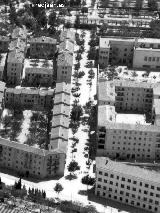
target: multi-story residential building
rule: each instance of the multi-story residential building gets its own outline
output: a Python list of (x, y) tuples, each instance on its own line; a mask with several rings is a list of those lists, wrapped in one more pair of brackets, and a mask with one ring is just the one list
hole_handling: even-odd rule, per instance
[(128, 38), (102, 37), (100, 38), (99, 51), (99, 62), (100, 66), (105, 67), (109, 64), (118, 65), (123, 65), (132, 66), (135, 68), (139, 68), (143, 69), (146, 68), (159, 69), (160, 67), (160, 41), (159, 39), (133, 38)]
[(53, 66), (53, 62), (52, 60), (38, 59), (25, 59), (24, 64), (23, 74), (23, 78), (27, 85), (28, 86), (39, 86), (39, 85), (43, 86), (47, 86), (47, 87), (51, 86), (53, 82), (54, 70)]
[(59, 175), (57, 176), (62, 176), (64, 173), (65, 159), (65, 155), (62, 151), (57, 149), (56, 151), (52, 150), (53, 151), (44, 150), (19, 143), (18, 143), (1, 138), (0, 139), (0, 164), (1, 168), (7, 168), (13, 171), (17, 172), (22, 175), (22, 174), (28, 176), (32, 177), (33, 176), (37, 178), (46, 178), (46, 177), (50, 178)]
[(70, 83), (71, 81), (72, 72), (73, 62), (73, 55), (71, 53), (67, 52), (63, 52), (58, 55), (57, 64), (57, 82), (66, 82)]
[(9, 48), (10, 51), (8, 55), (7, 64), (7, 81), (9, 84), (13, 84), (16, 85), (20, 84), (22, 75), (23, 65), (24, 60), (26, 51), (26, 41), (20, 38), (17, 38), (10, 43)]
[(6, 66), (7, 53), (4, 53), (0, 55), (0, 81), (2, 81), (4, 77), (4, 74)]
[(137, 47), (137, 48), (135, 47), (134, 51), (133, 62), (133, 66), (134, 68), (149, 69), (160, 69), (160, 49), (145, 48)]
[(18, 106), (23, 108), (23, 107), (32, 109), (37, 110), (51, 109), (53, 106), (54, 89), (46, 90), (37, 89), (21, 88), (7, 88), (5, 94), (5, 106), (11, 108), (17, 108)]
[(21, 80), (23, 67), (24, 57), (24, 53), (20, 52), (19, 51), (15, 49), (16, 50), (14, 50), (10, 52), (9, 51), (7, 62), (7, 81), (9, 84), (16, 85), (20, 84)]
[[(122, 203), (146, 210), (150, 212), (156, 213), (160, 212), (160, 173), (152, 171), (134, 166), (112, 161), (110, 159), (103, 157), (96, 157), (96, 177), (95, 194), (98, 196), (116, 201)], [(136, 208), (135, 211), (136, 213)]]
[(60, 38), (60, 42), (62, 42), (66, 40), (66, 39), (72, 42), (73, 44), (75, 40), (75, 33), (73, 31), (69, 30), (63, 30), (65, 31), (61, 31)]
[(32, 38), (30, 41), (30, 57), (33, 58), (39, 58), (44, 59), (42, 58), (46, 59), (53, 58), (54, 55), (57, 49), (56, 47), (57, 43), (57, 40), (49, 37), (41, 36), (43, 37)]
[(9, 43), (10, 41), (9, 37), (5, 36), (0, 36), (0, 52), (2, 53), (4, 53), (8, 52)]
[(130, 66), (132, 65), (133, 53), (134, 48), (134, 44), (135, 40), (131, 38), (123, 38), (125, 39), (117, 38), (108, 38), (104, 37), (103, 39), (101, 36), (100, 40), (99, 49), (99, 62), (100, 66), (106, 66), (109, 64), (118, 64), (122, 65), (124, 64)]
[(54, 102), (54, 106), (52, 111), (53, 115), (52, 120), (51, 132), (50, 139), (49, 150), (54, 150), (58, 148), (62, 150), (66, 153), (67, 152), (68, 136), (69, 121), (70, 109), (70, 88), (71, 88), (70, 84), (64, 83), (58, 83), (56, 84), (56, 88)]
[[(125, 81), (109, 81), (103, 80), (99, 82), (98, 97), (99, 104), (98, 111), (98, 123), (99, 131), (97, 149), (97, 156), (108, 156), (113, 158), (130, 159), (135, 159), (160, 160), (160, 137), (159, 112), (158, 110), (160, 105), (158, 105), (160, 98), (160, 84), (151, 84), (143, 82)], [(116, 120), (117, 112), (133, 112), (145, 113), (150, 115), (150, 119), (153, 125), (146, 125), (122, 123), (117, 123)]]

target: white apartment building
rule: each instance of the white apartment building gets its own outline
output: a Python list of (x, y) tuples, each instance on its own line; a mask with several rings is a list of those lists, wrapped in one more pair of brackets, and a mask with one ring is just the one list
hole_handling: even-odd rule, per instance
[[(102, 157), (96, 157), (96, 178), (95, 193), (96, 195), (104, 198), (109, 199), (122, 203), (146, 210), (155, 213), (160, 213), (160, 175), (158, 172), (150, 171), (146, 169), (141, 168), (123, 163), (112, 161), (108, 158)], [(136, 208), (135, 211), (136, 213)]]
[[(160, 118), (159, 114), (160, 92), (160, 84), (151, 84), (143, 82), (125, 81), (108, 81), (105, 79), (99, 82), (98, 93), (98, 127), (99, 127), (98, 131), (97, 156), (108, 156), (112, 158), (116, 158), (124, 160), (129, 159), (135, 159), (140, 160), (144, 159), (149, 160), (160, 160)], [(146, 125), (123, 123), (116, 123), (116, 117), (118, 112), (146, 113), (150, 114), (153, 125)]]
[(160, 67), (160, 39), (144, 38), (124, 38), (106, 37), (102, 37), (100, 38), (99, 51), (99, 63), (100, 67), (105, 67), (109, 64), (118, 65), (123, 65), (132, 66), (135, 68), (147, 69), (145, 68), (159, 69)]
[(53, 151), (44, 150), (26, 145), (24, 144), (18, 143), (1, 138), (0, 139), (0, 164), (1, 168), (7, 168), (22, 175), (22, 174), (26, 176), (33, 177), (35, 177), (39, 179), (44, 178), (49, 178), (57, 176), (61, 176), (64, 174), (65, 160), (65, 155), (62, 151), (57, 149), (56, 151), (52, 150)]
[(148, 48), (150, 49), (144, 48), (139, 48), (139, 47), (134, 49), (133, 64), (133, 68), (150, 69), (160, 69), (160, 49), (156, 49)]

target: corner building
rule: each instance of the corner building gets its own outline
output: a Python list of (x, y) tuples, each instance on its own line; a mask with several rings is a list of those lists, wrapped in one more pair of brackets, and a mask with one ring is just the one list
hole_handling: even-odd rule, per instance
[(125, 165), (127, 164), (112, 161), (108, 158), (102, 157), (96, 157), (96, 177), (95, 194), (98, 196), (116, 201), (122, 203), (146, 210), (155, 213), (160, 213), (160, 174), (157, 172), (153, 172), (148, 170), (133, 166)]

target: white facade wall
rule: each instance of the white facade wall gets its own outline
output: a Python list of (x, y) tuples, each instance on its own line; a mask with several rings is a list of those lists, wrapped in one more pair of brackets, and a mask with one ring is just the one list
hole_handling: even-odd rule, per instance
[(154, 213), (158, 212), (159, 213), (160, 211), (160, 190), (159, 183), (146, 181), (135, 176), (130, 176), (124, 173), (120, 173), (115, 171), (116, 170), (107, 169), (107, 165), (106, 168), (96, 168), (96, 180), (95, 193), (96, 195), (104, 198), (108, 198), (119, 202), (122, 203), (144, 209)]

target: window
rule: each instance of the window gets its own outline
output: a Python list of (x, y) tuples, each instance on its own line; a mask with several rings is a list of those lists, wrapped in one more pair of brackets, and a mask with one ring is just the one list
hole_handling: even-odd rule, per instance
[(144, 60), (145, 61), (147, 61), (147, 57), (145, 55)]
[(151, 61), (151, 57), (150, 58), (149, 56), (148, 61)]
[(101, 182), (102, 182), (102, 178), (98, 178), (98, 181)]
[(99, 175), (102, 175), (102, 171), (99, 171)]
[(145, 187), (148, 188), (150, 186), (147, 184), (145, 184)]
[(154, 58), (153, 56), (152, 61), (155, 61), (155, 57)]
[(124, 188), (124, 184), (121, 184), (121, 188)]
[(101, 188), (101, 184), (100, 186), (98, 183), (97, 188)]
[(125, 179), (126, 178), (122, 177), (122, 181), (125, 181)]

